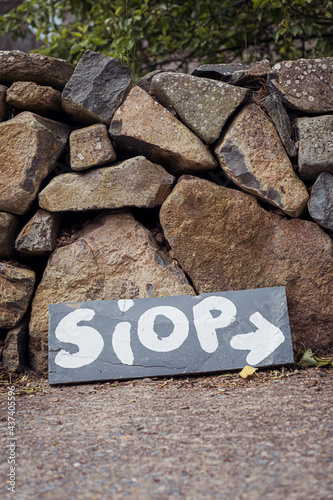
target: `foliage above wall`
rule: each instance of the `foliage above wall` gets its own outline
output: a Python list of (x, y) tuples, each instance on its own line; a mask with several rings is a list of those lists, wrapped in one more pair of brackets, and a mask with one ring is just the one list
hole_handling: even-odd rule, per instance
[(116, 0), (112, 2), (105, 0), (26, 0), (16, 9), (0, 17), (0, 36), (9, 33), (15, 38), (26, 36), (31, 29), (43, 43), (38, 52), (76, 62), (88, 48), (117, 58), (130, 65), (133, 71), (139, 75), (154, 69), (159, 65), (174, 62), (185, 70), (190, 61), (198, 60), (202, 63), (231, 62), (237, 58), (249, 62), (263, 58), (280, 59), (331, 55), (333, 47), (333, 0), (186, 0), (179, 2), (172, 0)]

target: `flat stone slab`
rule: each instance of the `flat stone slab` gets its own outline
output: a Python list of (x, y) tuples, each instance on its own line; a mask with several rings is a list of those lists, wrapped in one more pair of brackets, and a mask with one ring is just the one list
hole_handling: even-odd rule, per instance
[(137, 156), (111, 166), (92, 169), (86, 172), (66, 173), (55, 177), (39, 194), (39, 205), (46, 210), (53, 212), (75, 211), (123, 208), (133, 206), (143, 208), (152, 208), (162, 204), (171, 191), (175, 178), (159, 165), (152, 163), (143, 156)]
[(50, 111), (62, 111), (61, 104), (61, 92), (49, 86), (44, 86), (38, 85), (34, 82), (25, 82), (22, 81), (13, 83), (6, 93), (6, 103), (18, 109), (32, 111), (38, 113), (46, 113)]
[(11, 84), (17, 81), (32, 81), (42, 85), (49, 85), (61, 91), (74, 71), (74, 66), (70, 63), (64, 60), (35, 53), (27, 53), (17, 50), (11, 51), (0, 51), (0, 82), (4, 84)]
[(260, 367), (293, 363), (293, 355), (286, 298), (284, 286), (251, 290), (220, 292), (195, 296), (186, 295), (144, 299), (101, 301), (53, 304), (49, 306), (49, 383), (54, 384), (102, 380), (204, 373), (242, 368), (246, 365)]
[(192, 74), (196, 76), (225, 81), (233, 85), (247, 85), (255, 82), (259, 79), (265, 78), (270, 69), (270, 65), (269, 60), (265, 59), (248, 65), (244, 65), (240, 63), (222, 64), (212, 64), (202, 65), (195, 69)]
[(296, 119), (296, 127), (298, 138), (298, 143), (299, 147), (298, 158), (299, 176), (304, 179), (316, 179), (319, 174), (323, 172), (328, 172), (333, 174), (333, 115), (323, 115), (315, 117), (304, 117)]

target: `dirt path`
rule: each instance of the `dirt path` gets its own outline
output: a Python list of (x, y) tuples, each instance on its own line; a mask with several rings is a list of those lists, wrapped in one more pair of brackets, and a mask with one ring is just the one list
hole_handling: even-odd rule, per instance
[(89, 499), (167, 499), (276, 500), (280, 499), (333, 500), (333, 370), (308, 369), (300, 371), (277, 371), (261, 372), (251, 380), (242, 380), (237, 374), (186, 379), (147, 379), (116, 384), (111, 383), (50, 387), (46, 381), (26, 378), (16, 383), (16, 402), (15, 493), (7, 491), (9, 432), (7, 428), (7, 385), (1, 385), (1, 431), (2, 447), (0, 471), (2, 498), (54, 500)]

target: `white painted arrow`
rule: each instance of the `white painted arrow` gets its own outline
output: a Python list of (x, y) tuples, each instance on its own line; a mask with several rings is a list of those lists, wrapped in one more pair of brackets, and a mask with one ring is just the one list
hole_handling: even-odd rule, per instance
[(246, 361), (249, 365), (254, 366), (258, 364), (278, 348), (284, 341), (285, 337), (281, 330), (268, 321), (258, 312), (256, 312), (248, 319), (258, 328), (256, 331), (244, 334), (235, 335), (230, 341), (231, 347), (237, 350), (250, 350), (250, 353), (246, 356)]

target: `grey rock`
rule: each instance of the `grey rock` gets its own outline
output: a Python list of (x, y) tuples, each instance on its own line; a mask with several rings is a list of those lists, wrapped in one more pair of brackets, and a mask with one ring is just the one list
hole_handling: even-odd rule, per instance
[(72, 132), (69, 139), (70, 145), (70, 162), (72, 170), (79, 171), (95, 166), (103, 165), (107, 163), (113, 163), (116, 159), (116, 153), (111, 141), (105, 124), (96, 124), (91, 126), (76, 130)]
[(333, 57), (327, 57), (319, 59), (302, 59), (291, 61), (286, 61), (275, 64), (269, 73), (267, 79), (269, 88), (271, 92), (279, 92), (285, 102), (289, 107), (309, 113), (325, 113), (333, 110), (333, 95), (332, 91), (333, 81)]
[(9, 331), (6, 336), (4, 348), (3, 353), (3, 367), (9, 370), (13, 370), (17, 372), (22, 370), (27, 365), (28, 341), (28, 322), (25, 318), (17, 327)]
[(265, 98), (265, 105), (268, 113), (273, 122), (282, 142), (283, 145), (287, 153), (290, 157), (294, 157), (298, 154), (295, 146), (291, 139), (292, 134), (292, 130), (289, 117), (284, 107), (281, 98), (276, 94), (271, 94)]
[(213, 64), (201, 65), (192, 72), (192, 75), (196, 76), (209, 78), (224, 81), (233, 85), (247, 85), (255, 83), (259, 79), (265, 79), (270, 69), (270, 65), (269, 60), (265, 59), (248, 65), (244, 65), (240, 63), (222, 64)]
[(11, 212), (15, 214), (24, 214), (28, 211), (36, 196), (42, 181), (50, 172), (56, 161), (66, 146), (71, 127), (39, 116), (30, 112), (23, 112), (10, 120), (0, 123), (0, 210)]
[(55, 89), (62, 90), (74, 71), (74, 66), (68, 62), (64, 60), (51, 57), (36, 53), (27, 53), (17, 50), (11, 51), (0, 51), (0, 82), (4, 84), (11, 84), (17, 81), (32, 81), (42, 85), (48, 85), (54, 87)]
[(305, 186), (295, 173), (274, 126), (265, 113), (255, 104), (249, 104), (242, 109), (233, 120), (228, 130), (216, 144), (215, 151), (222, 168), (231, 180), (244, 190), (276, 206), (292, 217), (298, 217), (305, 209), (308, 198), (308, 193)]
[(5, 212), (0, 212), (0, 257), (7, 257), (11, 255), (13, 245), (14, 235), (19, 222), (19, 220), (15, 215)]
[(7, 87), (3, 85), (0, 84), (0, 121), (3, 121), (7, 119), (7, 115), (8, 107), (6, 101), (6, 95)]
[(10, 329), (15, 327), (19, 324), (27, 310), (31, 298), (33, 293), (35, 282), (35, 273), (31, 270), (0, 262), (0, 328)]
[(172, 69), (158, 69), (153, 71), (152, 71), (143, 76), (136, 84), (138, 86), (144, 90), (149, 94), (151, 94), (151, 83), (154, 76), (161, 73), (168, 72), (168, 73), (173, 72), (177, 72), (176, 70)]
[(228, 119), (252, 92), (247, 89), (237, 87), (220, 82), (216, 82), (206, 78), (201, 78), (181, 73), (171, 73), (165, 72), (154, 76), (152, 80), (151, 87), (153, 93), (162, 105), (173, 107), (183, 122), (198, 136), (205, 142), (209, 144), (213, 143), (220, 137), (222, 129)]
[(15, 241), (15, 249), (22, 254), (34, 256), (43, 255), (53, 251), (55, 245), (59, 227), (59, 216), (45, 211), (41, 209), (39, 209), (28, 223), (23, 227)]
[(115, 111), (125, 99), (132, 86), (132, 77), (130, 69), (121, 63), (118, 59), (99, 54), (88, 50), (84, 54), (78, 63), (72, 76), (64, 88), (62, 95), (62, 108), (77, 121), (88, 124), (99, 122), (109, 124)]
[(296, 119), (296, 127), (298, 135), (299, 147), (298, 157), (299, 177), (306, 179), (315, 179), (322, 172), (326, 172), (333, 173), (333, 115), (324, 115), (315, 117), (304, 117)]
[(56, 177), (39, 193), (39, 203), (41, 207), (52, 212), (92, 210), (103, 209), (114, 209), (132, 206), (150, 208), (161, 205), (170, 192), (175, 179), (159, 165), (152, 163), (144, 157), (140, 156), (129, 159), (112, 166), (93, 169), (83, 173), (67, 173)]
[(308, 204), (308, 209), (311, 216), (315, 221), (323, 227), (333, 232), (333, 175), (323, 171), (318, 177), (313, 186)]

